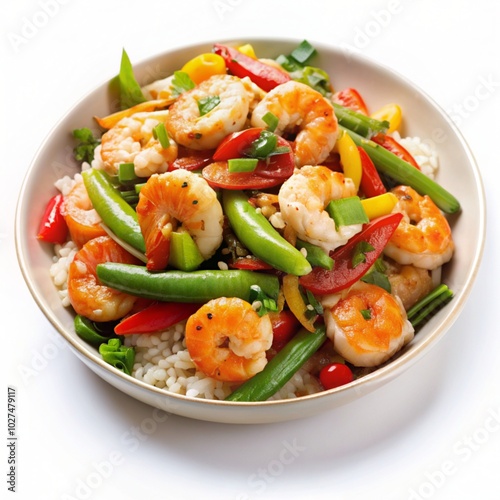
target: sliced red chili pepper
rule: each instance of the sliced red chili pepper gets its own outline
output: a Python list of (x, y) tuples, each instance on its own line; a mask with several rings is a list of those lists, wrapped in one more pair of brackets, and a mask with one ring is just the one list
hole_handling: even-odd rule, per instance
[[(285, 153), (275, 154), (270, 156), (265, 160), (259, 160), (258, 165), (252, 173), (262, 177), (276, 177), (284, 180), (292, 175), (295, 167), (295, 161), (292, 146), (288, 141), (277, 135), (277, 147), (290, 149)], [(245, 153), (251, 147), (252, 143), (258, 139), (260, 135), (265, 129), (256, 127), (231, 134), (224, 139), (213, 154), (213, 159), (215, 162), (245, 157)]]
[(301, 325), (299, 321), (291, 311), (286, 309), (278, 313), (271, 313), (269, 316), (271, 320), (273, 331), (273, 339), (272, 348), (277, 351), (281, 350), (295, 334), (300, 329)]
[(239, 257), (232, 261), (228, 266), (235, 269), (250, 270), (254, 271), (263, 270), (269, 270), (274, 268), (267, 263), (258, 258), (254, 256), (248, 256), (246, 257)]
[(276, 177), (266, 177), (259, 175), (256, 171), (252, 172), (241, 172), (230, 173), (228, 169), (228, 165), (227, 161), (219, 161), (206, 166), (202, 171), (202, 175), (212, 188), (222, 188), (230, 190), (253, 189), (264, 189), (279, 185), (284, 181), (284, 178)]
[(334, 102), (354, 111), (361, 113), (365, 115), (368, 115), (367, 107), (363, 99), (357, 90), (353, 88), (347, 88), (333, 94), (332, 99)]
[(56, 244), (62, 244), (67, 240), (68, 228), (61, 210), (64, 202), (64, 198), (62, 194), (57, 194), (49, 200), (40, 223), (37, 238), (45, 242)]
[(231, 74), (241, 78), (248, 77), (264, 91), (268, 92), (277, 86), (292, 79), (284, 70), (281, 70), (245, 55), (234, 48), (219, 44), (215, 44), (213, 48), (213, 52), (221, 56), (225, 61), (227, 69)]
[(155, 302), (144, 309), (124, 319), (114, 327), (115, 334), (122, 335), (141, 333), (152, 333), (164, 330), (187, 318), (197, 311), (201, 304), (191, 303), (161, 302)]
[[(336, 293), (352, 285), (362, 277), (374, 263), (381, 253), (402, 219), (402, 213), (393, 213), (373, 220), (364, 227), (362, 231), (350, 239), (347, 244), (330, 253), (335, 262), (333, 270), (328, 270), (318, 267), (313, 268), (312, 272), (300, 278), (299, 282), (305, 288), (316, 294), (325, 294)], [(365, 252), (365, 260), (354, 267), (352, 263), (356, 247), (359, 242), (365, 242), (372, 246), (373, 250)]]
[(360, 155), (362, 167), (362, 176), (360, 186), (362, 191), (366, 197), (371, 197), (383, 194), (387, 191), (373, 162), (367, 153), (362, 147), (358, 146), (358, 150)]
[(200, 170), (212, 161), (213, 150), (194, 150), (178, 145), (178, 157), (169, 166), (169, 172), (177, 169), (196, 170)]
[(411, 154), (399, 143), (391, 136), (381, 133), (379, 133), (371, 138), (373, 141), (386, 149), (405, 161), (412, 165), (419, 170), (421, 169), (418, 164)]

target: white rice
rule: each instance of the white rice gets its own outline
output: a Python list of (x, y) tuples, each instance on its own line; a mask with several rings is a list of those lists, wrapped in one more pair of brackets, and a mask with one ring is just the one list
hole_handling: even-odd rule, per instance
[(439, 167), (439, 160), (437, 152), (429, 143), (425, 142), (419, 137), (406, 137), (402, 138), (396, 130), (392, 135), (397, 142), (398, 142), (412, 155), (424, 174), (434, 180)]

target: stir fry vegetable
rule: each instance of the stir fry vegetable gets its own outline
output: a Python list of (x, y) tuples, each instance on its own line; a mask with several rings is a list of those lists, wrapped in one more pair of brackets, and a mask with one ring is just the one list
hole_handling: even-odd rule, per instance
[(76, 160), (82, 163), (82, 172), (72, 180), (72, 188), (50, 199), (40, 224), (38, 239), (63, 249), (68, 280), (60, 289), (75, 311), (75, 334), (98, 349), (103, 359), (124, 373), (187, 396), (243, 402), (264, 401), (284, 390), (282, 398), (338, 388), (380, 366), (411, 340), (419, 327), (454, 295), (444, 282), (436, 286), (437, 271), (451, 259), (455, 249), (446, 215), (460, 211), (460, 204), (452, 194), (421, 170), (413, 155), (392, 136), (401, 124), (402, 109), (394, 102), (369, 115), (370, 103), (359, 88), (335, 88), (336, 76), (316, 66), (317, 51), (306, 39), (288, 54), (276, 54), (275, 60), (261, 59), (249, 43), (238, 47), (214, 43), (213, 50), (196, 55), (166, 77), (140, 87), (127, 53), (123, 51), (118, 77), (112, 83), (121, 109), (96, 120), (104, 132), (98, 138), (87, 128), (74, 130)]

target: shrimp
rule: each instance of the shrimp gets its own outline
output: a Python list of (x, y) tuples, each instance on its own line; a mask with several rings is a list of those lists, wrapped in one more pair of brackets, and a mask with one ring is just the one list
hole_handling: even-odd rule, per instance
[(328, 338), (333, 342), (335, 350), (349, 362), (356, 366), (369, 367), (380, 365), (413, 339), (414, 329), (407, 318), (405, 310), (399, 299), (378, 286), (358, 281), (346, 294), (337, 294), (338, 302), (331, 307), (325, 307), (325, 320)]
[(388, 263), (386, 259), (386, 271), (391, 287), (391, 293), (398, 296), (406, 310), (410, 308), (421, 299), (431, 292), (433, 287), (433, 280), (431, 274), (428, 270), (409, 265), (400, 265), (394, 262)]
[(221, 297), (208, 302), (189, 318), (186, 325), (185, 336), (186, 346), (191, 357), (198, 369), (207, 375), (218, 380), (229, 382), (243, 382), (264, 369), (267, 363), (266, 352), (271, 346), (273, 335), (272, 325), (268, 315), (260, 317), (251, 304), (239, 298), (233, 298)]
[(146, 255), (148, 259), (148, 269), (162, 269), (167, 266), (169, 255), (169, 236), (171, 232), (176, 230), (179, 223), (193, 238), (203, 258), (207, 259), (213, 255), (222, 242), (223, 222), (223, 210), (215, 192), (202, 177), (190, 171), (183, 169), (178, 169), (171, 172), (152, 175), (141, 190), (136, 210), (140, 227), (146, 241)]
[(385, 255), (389, 256), (397, 262), (404, 265), (411, 264), (417, 267), (432, 270), (437, 268), (450, 260), (455, 249), (450, 227), (446, 219), (439, 209), (427, 195), (422, 196), (409, 186), (397, 186), (392, 191), (398, 198), (398, 202), (392, 212), (401, 212), (404, 216), (384, 250)]
[(344, 244), (355, 234), (361, 230), (362, 225), (358, 224), (346, 226), (341, 226), (337, 229), (334, 221), (325, 210), (326, 205), (332, 200), (355, 195), (356, 191), (353, 181), (338, 172), (334, 172), (323, 166), (304, 166), (284, 182), (279, 191), (278, 197), (280, 210), (284, 222), (296, 232), (298, 237), (320, 247), (327, 253)]
[(295, 140), (295, 154), (296, 166), (313, 165), (321, 164), (329, 155), (334, 146), (338, 136), (338, 123), (332, 104), (317, 91), (306, 85), (295, 81), (290, 81), (276, 87), (267, 94), (254, 109), (251, 119), (252, 127), (267, 127), (263, 117), (269, 112), (278, 117), (279, 121), (275, 131), (279, 136), (287, 132), (294, 133), (298, 130)]
[[(184, 92), (170, 108), (166, 123), (169, 133), (177, 143), (195, 150), (214, 149), (221, 141), (225, 137), (231, 133), (239, 131), (244, 128), (253, 97), (249, 91), (250, 87), (242, 82), (239, 78), (229, 75), (214, 75), (191, 90)], [(212, 99), (216, 106), (201, 116), (199, 107), (201, 101)]]
[(168, 147), (164, 148), (158, 139), (154, 135), (153, 130), (159, 123), (164, 123), (168, 115), (168, 110), (161, 111), (143, 112), (136, 113), (128, 117), (123, 118), (102, 136), (100, 153), (101, 161), (100, 167), (111, 175), (116, 175), (121, 163), (133, 163), (135, 174), (139, 177), (148, 177), (153, 174), (167, 171), (169, 164), (177, 158), (178, 149), (176, 143), (170, 139)]
[(99, 236), (103, 236), (107, 234), (100, 224), (102, 220), (93, 207), (84, 184), (82, 176), (76, 173), (74, 185), (66, 196), (65, 194), (62, 210), (63, 215), (69, 230), (70, 236), (77, 246), (81, 247), (88, 241)]
[(137, 298), (113, 289), (100, 283), (96, 273), (96, 268), (98, 264), (106, 262), (115, 262), (131, 264), (140, 264), (140, 262), (108, 236), (101, 236), (88, 241), (75, 255), (69, 267), (68, 278), (68, 298), (76, 313), (98, 322), (112, 321), (120, 319), (131, 311)]

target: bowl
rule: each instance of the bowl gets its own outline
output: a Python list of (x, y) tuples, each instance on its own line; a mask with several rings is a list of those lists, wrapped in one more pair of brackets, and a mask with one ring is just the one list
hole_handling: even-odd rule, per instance
[[(407, 346), (391, 362), (363, 377), (341, 387), (296, 399), (250, 403), (210, 401), (169, 393), (128, 376), (103, 361), (95, 348), (81, 340), (74, 332), (72, 310), (63, 307), (49, 275), (52, 258), (52, 245), (42, 244), (36, 238), (39, 221), (49, 198), (55, 194), (54, 182), (64, 175), (73, 175), (79, 168), (72, 158), (73, 139), (70, 131), (82, 127), (97, 128), (92, 116), (103, 116), (116, 109), (108, 82), (103, 83), (76, 104), (56, 125), (41, 146), (27, 172), (19, 197), (16, 215), (16, 245), (19, 264), (26, 282), (35, 301), (78, 358), (109, 384), (136, 399), (170, 413), (202, 420), (224, 423), (264, 423), (284, 421), (309, 416), (338, 407), (366, 395), (397, 377), (433, 348), (457, 319), (471, 291), (482, 257), (485, 232), (485, 200), (479, 171), (471, 152), (456, 126), (432, 99), (403, 76), (361, 56), (335, 47), (312, 42), (318, 51), (314, 64), (328, 71), (335, 88), (353, 87), (359, 89), (372, 111), (390, 102), (397, 102), (405, 112), (403, 136), (418, 136), (437, 148), (441, 160), (437, 180), (461, 202), (461, 212), (449, 217), (456, 245), (456, 252), (451, 262), (444, 267), (443, 279), (455, 293), (453, 300), (430, 319)], [(141, 85), (169, 75), (194, 56), (211, 50), (212, 44), (208, 42), (166, 52), (134, 65), (134, 72)], [(218, 41), (231, 45), (251, 43), (260, 57), (274, 57), (291, 52), (302, 40), (260, 39)]]

